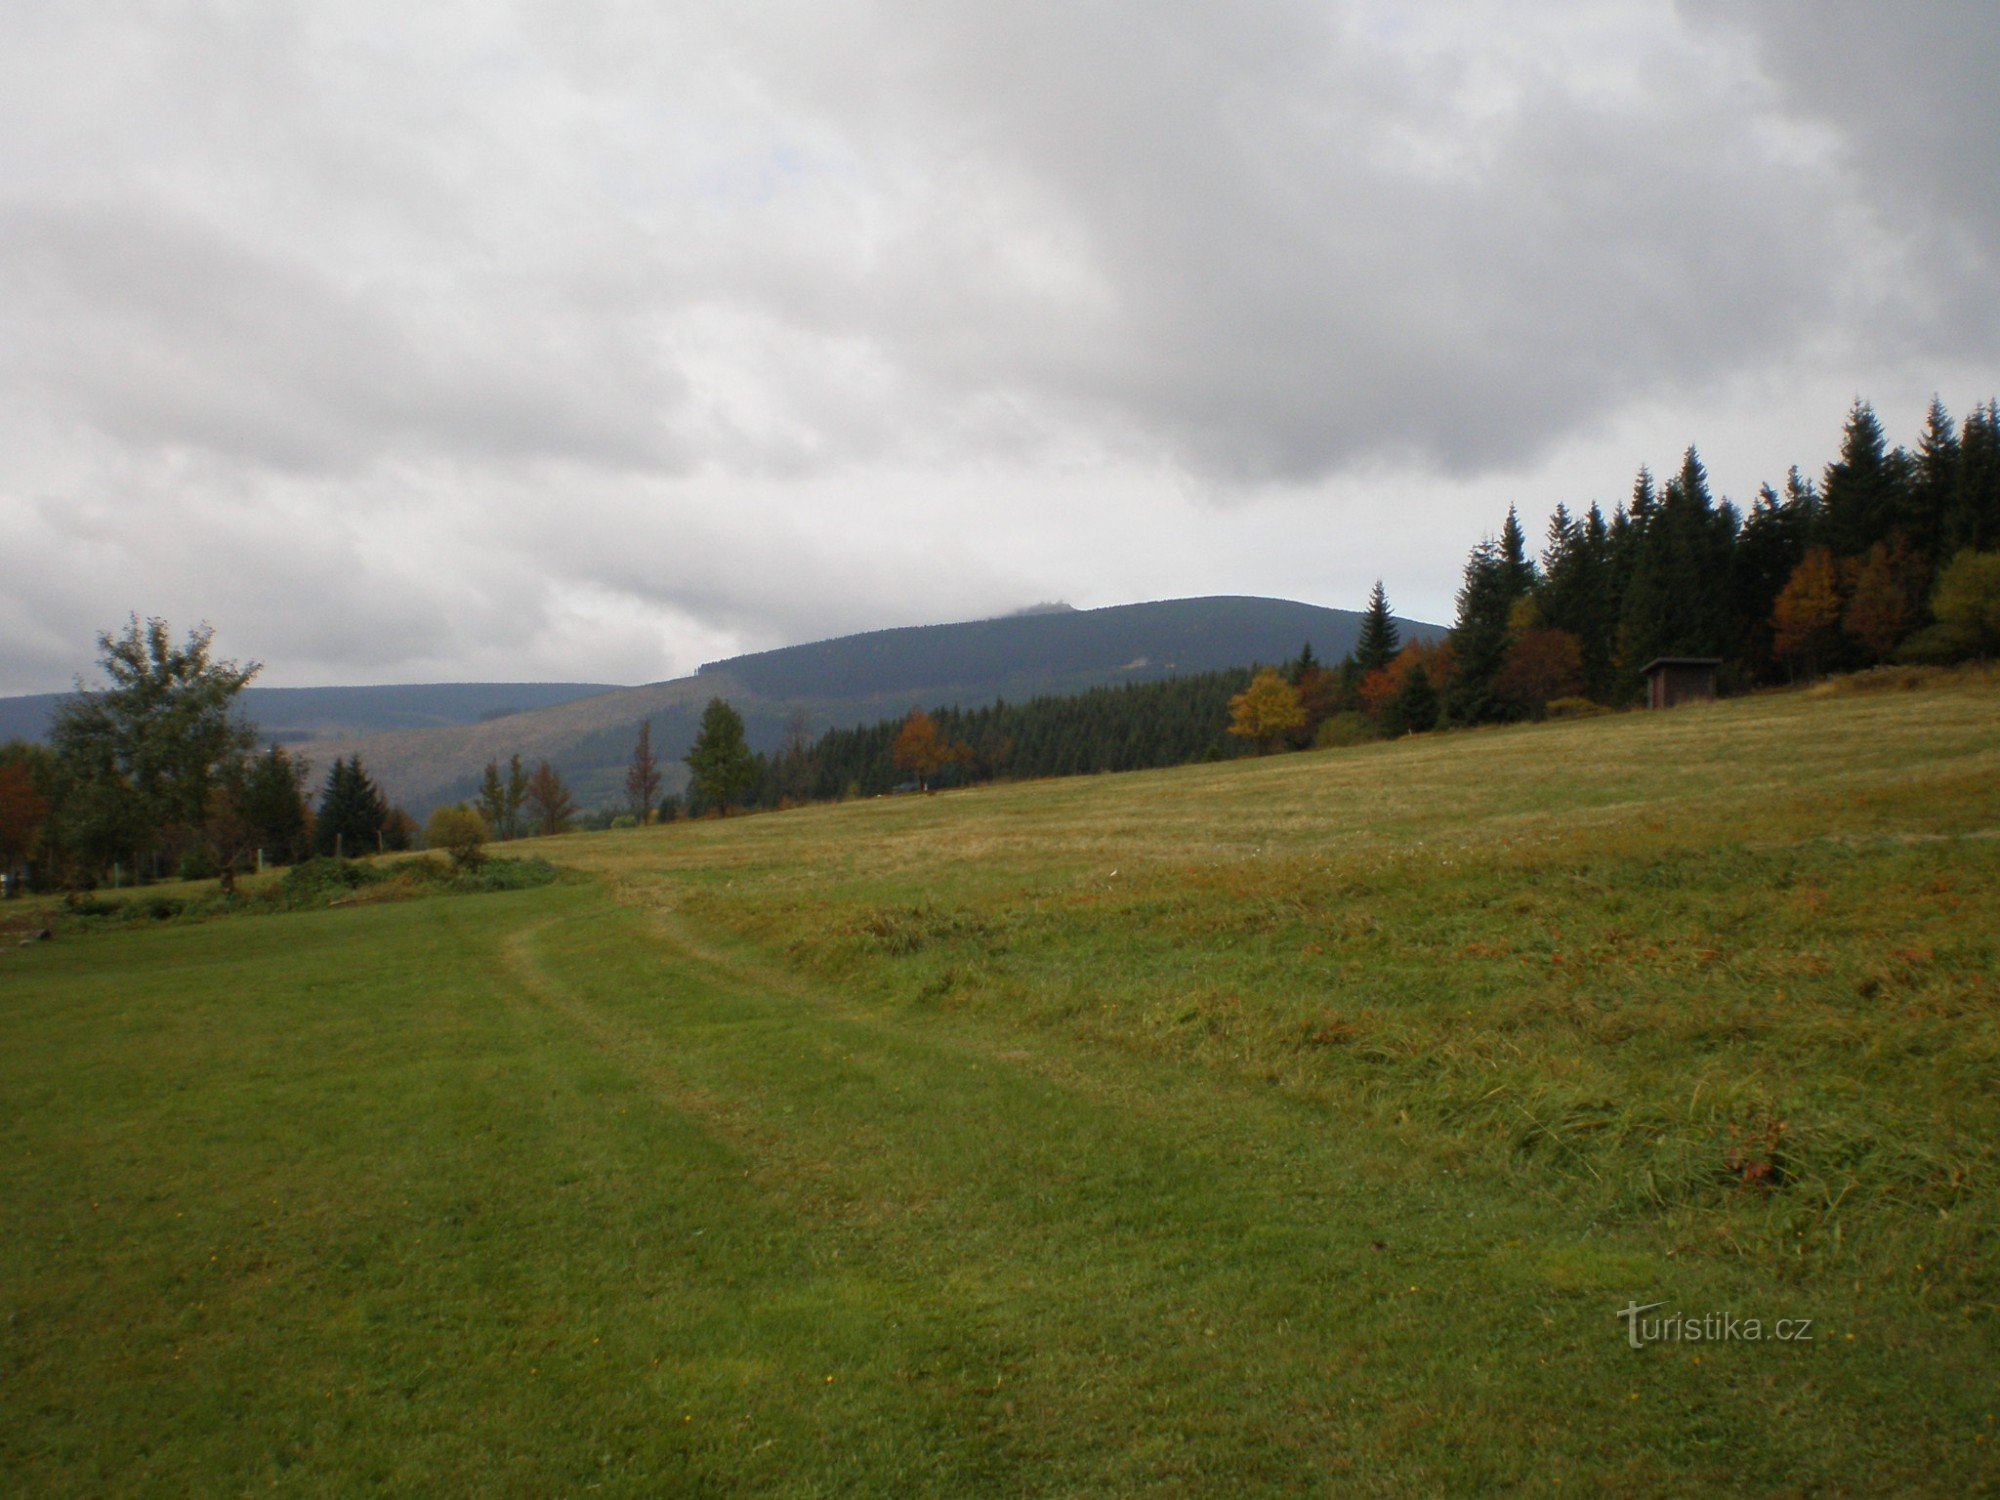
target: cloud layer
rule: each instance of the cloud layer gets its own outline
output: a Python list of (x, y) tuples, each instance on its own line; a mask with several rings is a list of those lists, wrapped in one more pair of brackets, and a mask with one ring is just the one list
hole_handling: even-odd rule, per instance
[[(985, 613), (1061, 594), (1084, 603), (1194, 591), (1285, 592), (1350, 606), (1380, 573), (1402, 609), (1435, 613), (1492, 507), (1615, 494), (1632, 467), (1720, 429), (1750, 466), (1822, 459), (1847, 398), (1985, 397), (1999, 367), (2000, 198), (1989, 187), (2000, 21), (1966, 5), (1549, 3), (1181, 5), (927, 2), (565, 8), (527, 1), (268, 15), (231, 6), (15, 8), (0, 28), (0, 334), (0, 692), (60, 686), (89, 659), (89, 636), (133, 609), (214, 621), (223, 647), (272, 662), (271, 682), (668, 675), (727, 652), (888, 623)], [(1600, 471), (1609, 438), (1647, 445)], [(1819, 448), (1782, 451), (1811, 420)]]

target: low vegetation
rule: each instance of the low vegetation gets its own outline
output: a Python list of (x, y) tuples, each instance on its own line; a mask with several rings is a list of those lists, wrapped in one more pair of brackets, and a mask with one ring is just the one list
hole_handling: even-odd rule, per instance
[[(1977, 1493), (1996, 1483), (2000, 1203), (2000, 679), (1969, 670), (1848, 679), (1851, 686), (1123, 776), (1000, 786), (549, 841), (540, 851), (594, 878), (464, 900), (446, 894), (255, 920), (118, 924), (0, 953), (0, 1187), (15, 1229), (0, 1245), (7, 1337), (0, 1470), (19, 1491), (894, 1493)], [(1810, 1338), (1630, 1344), (1619, 1309), (1656, 1303), (1652, 1317), (1810, 1320)]]

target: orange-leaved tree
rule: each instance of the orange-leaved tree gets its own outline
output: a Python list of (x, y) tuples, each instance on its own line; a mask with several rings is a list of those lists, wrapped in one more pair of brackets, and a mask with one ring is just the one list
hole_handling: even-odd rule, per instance
[(50, 809), (48, 801), (40, 794), (28, 765), (23, 760), (0, 764), (0, 874), (10, 874), (34, 856)]
[(920, 709), (913, 709), (898, 733), (891, 749), (892, 764), (899, 770), (915, 775), (921, 791), (930, 791), (930, 783), (945, 766), (969, 760), (972, 754), (967, 746), (950, 742), (941, 734), (934, 719)]
[(1829, 549), (1821, 547), (1808, 552), (1792, 574), (1776, 601), (1772, 615), (1774, 655), (1803, 667), (1808, 675), (1815, 675), (1839, 646), (1839, 630), (1843, 609), (1838, 567)]

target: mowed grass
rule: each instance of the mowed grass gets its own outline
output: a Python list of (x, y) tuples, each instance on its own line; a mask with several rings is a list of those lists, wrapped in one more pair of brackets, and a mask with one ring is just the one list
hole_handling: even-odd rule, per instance
[[(983, 789), (533, 844), (594, 879), (536, 890), (88, 934), (0, 954), (0, 1483), (17, 1492), (1136, 1494), (1277, 1493), (1972, 1494), (2000, 1487), (2000, 1191), (2000, 682), (1971, 673), (1910, 691), (1804, 694), (1179, 771)], [(1766, 1340), (1628, 1346), (1619, 1307), (1762, 1319)], [(1776, 1318), (1812, 1319), (1810, 1341), (1771, 1340)]]

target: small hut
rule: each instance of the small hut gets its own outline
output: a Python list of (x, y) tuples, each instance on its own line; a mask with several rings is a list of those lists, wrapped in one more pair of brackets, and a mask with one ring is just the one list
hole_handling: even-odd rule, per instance
[(1713, 657), (1660, 657), (1645, 665), (1643, 672), (1648, 684), (1648, 707), (1654, 709), (1671, 708), (1690, 701), (1713, 701), (1717, 696), (1717, 675), (1722, 659)]

